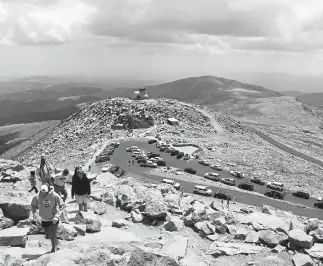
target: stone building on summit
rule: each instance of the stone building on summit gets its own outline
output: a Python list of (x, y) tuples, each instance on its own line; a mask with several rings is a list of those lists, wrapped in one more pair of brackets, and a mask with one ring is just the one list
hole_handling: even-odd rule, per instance
[(146, 88), (141, 88), (137, 91), (135, 91), (132, 99), (135, 100), (139, 100), (148, 99), (149, 97), (148, 93), (147, 92)]

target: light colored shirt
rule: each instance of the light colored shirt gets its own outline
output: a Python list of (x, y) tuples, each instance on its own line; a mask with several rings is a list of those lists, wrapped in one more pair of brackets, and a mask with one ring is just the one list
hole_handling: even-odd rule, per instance
[(40, 192), (35, 195), (34, 196), (31, 203), (31, 206), (35, 212), (37, 208), (38, 210), (39, 208), (39, 216), (41, 217), (42, 221), (52, 221), (55, 217), (59, 219), (62, 213), (62, 208), (64, 207), (64, 203), (61, 197), (56, 193), (52, 190), (49, 193), (44, 195)]
[(58, 186), (64, 186), (66, 181), (67, 181), (68, 176), (64, 176), (62, 173), (58, 173), (60, 174), (56, 174), (53, 178), (54, 178), (54, 184)]

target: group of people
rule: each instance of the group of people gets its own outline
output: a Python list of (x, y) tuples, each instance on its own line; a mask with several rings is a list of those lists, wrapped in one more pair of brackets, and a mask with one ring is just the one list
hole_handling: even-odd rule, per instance
[[(44, 155), (42, 155), (40, 165), (37, 171), (37, 173), (42, 184), (38, 192), (36, 173), (34, 170), (30, 172), (30, 182), (31, 188), (29, 192), (35, 191), (36, 193), (31, 202), (31, 208), (34, 222), (42, 223), (40, 224), (44, 229), (46, 238), (51, 240), (52, 246), (51, 252), (55, 252), (57, 249), (57, 231), (61, 216), (64, 212), (65, 204), (68, 195), (65, 184), (66, 184), (69, 174), (69, 170), (65, 169), (60, 173), (54, 175), (52, 166), (47, 161)], [(77, 166), (72, 177), (71, 196), (72, 200), (75, 197), (77, 203), (79, 207), (79, 211), (88, 211), (88, 198), (91, 193), (91, 188), (90, 181), (85, 173), (80, 166)], [(39, 209), (39, 216), (36, 214)]]

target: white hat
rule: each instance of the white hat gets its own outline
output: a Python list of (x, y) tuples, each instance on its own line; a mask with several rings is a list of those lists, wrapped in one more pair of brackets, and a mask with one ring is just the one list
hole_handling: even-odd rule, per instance
[(318, 201), (322, 201), (322, 197), (318, 197), (317, 199)]
[(42, 185), (40, 189), (41, 192), (48, 192), (48, 186), (46, 185)]

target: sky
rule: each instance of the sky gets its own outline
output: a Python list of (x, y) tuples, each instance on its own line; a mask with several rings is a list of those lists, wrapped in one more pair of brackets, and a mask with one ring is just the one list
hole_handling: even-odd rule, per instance
[(228, 75), (241, 72), (282, 73), (301, 75), (320, 76), (323, 72), (323, 0), (160, 0), (0, 0), (0, 77), (38, 75), (71, 75), (129, 77), (148, 79), (174, 79), (187, 76), (200, 75)]

